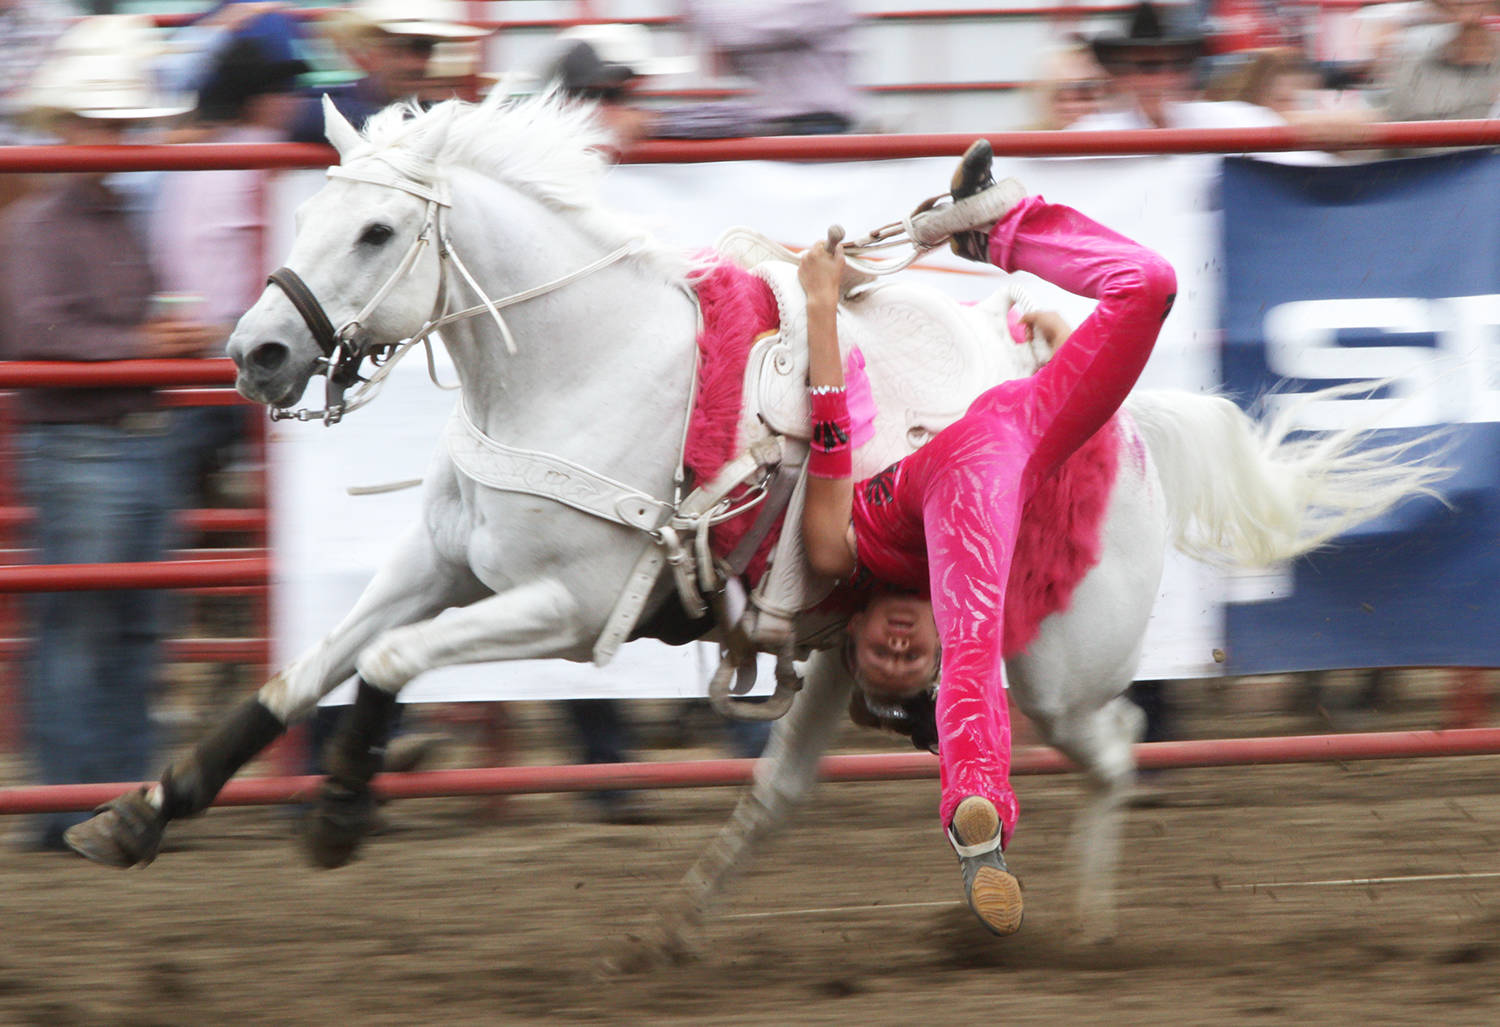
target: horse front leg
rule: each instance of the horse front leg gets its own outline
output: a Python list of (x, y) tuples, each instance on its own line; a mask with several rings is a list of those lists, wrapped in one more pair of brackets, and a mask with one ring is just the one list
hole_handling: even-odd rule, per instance
[(310, 859), (328, 870), (345, 865), (353, 858), (373, 824), (376, 802), (370, 783), (383, 764), (384, 745), (402, 687), (424, 670), (454, 664), (562, 655), (590, 637), (580, 629), (571, 590), (549, 579), (533, 582), (461, 608), (446, 610), (435, 618), (391, 629), (366, 648), (357, 659), (358, 681), (354, 704), (344, 713), (323, 755), (327, 775), (302, 837)]
[(65, 839), (76, 852), (96, 862), (122, 868), (149, 864), (156, 856), (168, 821), (202, 813), (236, 772), (284, 732), (289, 724), (309, 713), (319, 699), (353, 672), (355, 657), (376, 636), (390, 627), (425, 617), (455, 601), (469, 598), (483, 587), (466, 571), (440, 561), (425, 530), (411, 531), (396, 552), (367, 587), (352, 610), (328, 636), (240, 704), (187, 754), (170, 765), (157, 784), (135, 789), (101, 807), (91, 819), (70, 829)]
[(696, 954), (696, 938), (707, 915), (729, 884), (748, 867), (758, 847), (780, 828), (817, 782), (819, 761), (831, 743), (846, 712), (851, 681), (836, 650), (816, 652), (808, 662), (805, 687), (785, 717), (777, 721), (764, 754), (756, 764), (753, 786), (741, 796), (730, 818), (685, 875), (676, 893), (658, 909), (655, 922), (644, 938), (632, 938), (624, 948), (608, 957), (607, 969), (635, 973), (665, 962), (681, 962)]

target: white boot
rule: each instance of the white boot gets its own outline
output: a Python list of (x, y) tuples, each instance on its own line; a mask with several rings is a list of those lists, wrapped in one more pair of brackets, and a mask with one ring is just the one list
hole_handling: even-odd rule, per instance
[(1029, 194), (1016, 179), (1007, 179), (997, 184), (990, 176), (992, 153), (988, 140), (980, 139), (971, 144), (958, 165), (950, 184), (952, 202), (939, 205), (932, 200), (918, 208), (904, 222), (908, 237), (920, 248), (931, 249), (950, 239), (953, 252), (968, 259), (988, 263), (988, 236), (995, 223)]

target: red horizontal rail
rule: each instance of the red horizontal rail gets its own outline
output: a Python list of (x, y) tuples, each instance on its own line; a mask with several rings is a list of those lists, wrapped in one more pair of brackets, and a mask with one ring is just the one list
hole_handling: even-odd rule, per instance
[[(377, 776), (375, 789), (386, 798), (406, 798), (589, 791), (607, 788), (629, 789), (734, 786), (750, 783), (755, 760), (719, 760), (564, 766), (497, 767)], [(1164, 742), (1135, 746), (1136, 758), (1142, 768), (1175, 768), (1322, 762), (1371, 759), (1500, 754), (1500, 729), (1453, 730)], [(821, 761), (820, 779), (843, 782), (934, 778), (938, 772), (937, 758), (923, 753), (835, 755)], [(0, 790), (0, 814), (38, 813), (92, 809), (134, 786), (128, 783), (27, 787)], [(219, 795), (215, 805), (240, 806), (308, 801), (315, 793), (320, 778), (304, 776), (249, 778), (230, 782)], [(1054, 750), (1029, 746), (1015, 751), (1011, 772), (1018, 775), (1065, 773), (1077, 768)]]
[(1251, 129), (1162, 129), (1110, 132), (1037, 131), (1002, 133), (955, 133), (924, 135), (847, 135), (804, 137), (772, 137), (693, 141), (649, 140), (623, 153), (623, 163), (681, 163), (742, 160), (851, 161), (951, 156), (961, 153), (979, 134), (990, 140), (996, 155), (1019, 157), (1155, 155), (1161, 154), (1302, 151), (1326, 146), (1343, 149), (1377, 149), (1428, 146), (1475, 146), (1500, 144), (1500, 120), (1391, 123), (1371, 124), (1359, 142), (1316, 138), (1303, 129), (1291, 127)]
[(233, 385), (236, 377), (235, 365), (228, 358), (200, 358), (196, 359), (152, 359), (105, 361), (0, 361), (0, 388), (120, 386), (152, 386), (161, 387), (186, 386)]
[[(1070, 18), (1117, 15), (1130, 9), (1128, 4), (1094, 7), (1068, 5), (1052, 7), (1028, 8), (1024, 7), (960, 8), (937, 10), (913, 10), (859, 13), (858, 17), (870, 21), (895, 20), (933, 20), (989, 18)], [(533, 29), (559, 30), (579, 25), (600, 23), (604, 19), (590, 18), (538, 18), (534, 19), (466, 19), (466, 23), (497, 31)], [(619, 19), (632, 24), (661, 26), (679, 24), (682, 19), (672, 14)], [(190, 13), (155, 15), (155, 23), (163, 27), (176, 27), (191, 23), (200, 15)], [(319, 19), (327, 16), (327, 10), (311, 9), (294, 9), (289, 12), (292, 16), (307, 19)], [(1341, 0), (1313, 0), (1332, 5)]]
[[(178, 524), (186, 529), (197, 532), (260, 532), (266, 530), (268, 523), (268, 516), (264, 508), (206, 508), (200, 509), (177, 511), (175, 517)], [(34, 510), (28, 507), (0, 506), (0, 532), (11, 531), (31, 523), (34, 519)]]
[(241, 558), (176, 561), (157, 561), (111, 564), (37, 564), (0, 566), (0, 593), (21, 593), (131, 589), (169, 589), (248, 585), (265, 586), (270, 580), (271, 560), (263, 556)]
[[(1027, 87), (1030, 83), (1022, 81), (958, 81), (954, 82), (917, 82), (869, 85), (862, 87), (864, 92), (878, 95), (945, 94), (971, 92), (1010, 92)], [(735, 88), (697, 87), (693, 88), (668, 88), (636, 90), (635, 95), (644, 100), (656, 102), (715, 100), (748, 96), (748, 90)]]
[[(1246, 129), (1163, 129), (1113, 132), (1026, 132), (759, 137), (715, 140), (648, 140), (633, 147), (621, 157), (625, 163), (686, 163), (739, 160), (853, 161), (959, 155), (980, 133), (990, 140), (997, 154), (1016, 157), (1141, 155), (1187, 153), (1231, 153), (1305, 150), (1324, 147), (1354, 150), (1414, 147), (1490, 146), (1500, 144), (1500, 118), (1456, 121), (1377, 123), (1367, 126), (1361, 140), (1320, 139), (1297, 127)], [(333, 149), (311, 144), (189, 144), (96, 147), (36, 146), (0, 147), (0, 172), (38, 173), (101, 170), (194, 170), (255, 167), (278, 168), (324, 167), (337, 160)]]

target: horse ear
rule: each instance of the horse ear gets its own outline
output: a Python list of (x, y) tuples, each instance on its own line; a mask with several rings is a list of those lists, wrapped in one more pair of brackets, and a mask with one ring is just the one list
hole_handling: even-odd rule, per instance
[(358, 132), (338, 109), (328, 95), (323, 94), (322, 103), (325, 122), (325, 136), (340, 154), (341, 158), (346, 158), (362, 141)]

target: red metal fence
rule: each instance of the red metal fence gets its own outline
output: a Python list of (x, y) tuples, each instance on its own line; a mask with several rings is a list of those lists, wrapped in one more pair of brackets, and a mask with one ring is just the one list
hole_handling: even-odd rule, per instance
[[(374, 786), (386, 798), (501, 795), (624, 789), (661, 789), (748, 785), (752, 780), (755, 760), (722, 759), (648, 763), (496, 767), (378, 775)], [(1137, 762), (1143, 769), (1282, 764), (1422, 757), (1500, 754), (1500, 729), (1446, 730), (1145, 743), (1136, 747)], [(820, 779), (842, 782), (925, 779), (939, 775), (936, 756), (914, 753), (832, 755), (821, 762)], [(88, 810), (123, 793), (132, 783), (51, 786), (0, 790), (0, 814)], [(302, 776), (249, 778), (228, 783), (215, 805), (236, 806), (300, 802), (312, 798), (321, 778)], [(1061, 755), (1052, 749), (1028, 746), (1013, 753), (1013, 775), (1059, 774), (1076, 769)]]
[[(1500, 729), (1455, 730), (1154, 743), (1136, 747), (1142, 767), (1193, 767), (1500, 753)], [(738, 785), (750, 781), (751, 761), (712, 760), (691, 762), (549, 767), (497, 767), (380, 777), (379, 790), (392, 797)], [(332, 150), (320, 146), (272, 144), (247, 146), (0, 147), (0, 173), (110, 170), (321, 167), (336, 159)], [(733, 160), (877, 160), (960, 154), (972, 139), (970, 135), (812, 137), (645, 143), (622, 156), (627, 162), (670, 163)], [(1172, 130), (1113, 133), (1018, 133), (990, 136), (997, 153), (1014, 156), (1162, 153), (1254, 152), (1318, 148), (1319, 141), (1291, 128), (1255, 130)], [(201, 559), (130, 565), (0, 566), (0, 593), (72, 588), (265, 586), (269, 559), (262, 551), (232, 559)], [(229, 401), (221, 389), (233, 379), (229, 362), (194, 360), (72, 364), (0, 363), (0, 389), (49, 385), (146, 384), (171, 387), (220, 386), (220, 393), (194, 393), (178, 398), (186, 403)], [(1500, 120), (1372, 125), (1361, 142), (1327, 141), (1347, 149), (1500, 144)], [(126, 783), (0, 789), (0, 814), (88, 808), (119, 794)], [(923, 778), (936, 775), (936, 760), (923, 754), (834, 756), (823, 762), (823, 777), (839, 781)], [(237, 805), (296, 801), (307, 795), (314, 778), (270, 777), (232, 782), (220, 797), (220, 804)], [(265, 639), (247, 640), (178, 642), (179, 652), (211, 651), (218, 658), (264, 658)], [(1015, 752), (1014, 773), (1064, 773), (1070, 764), (1051, 750), (1028, 748)], [(198, 511), (189, 521), (264, 530), (263, 511)], [(25, 522), (26, 510), (0, 506), (0, 528)], [(20, 643), (0, 638), (0, 655), (10, 655)]]

